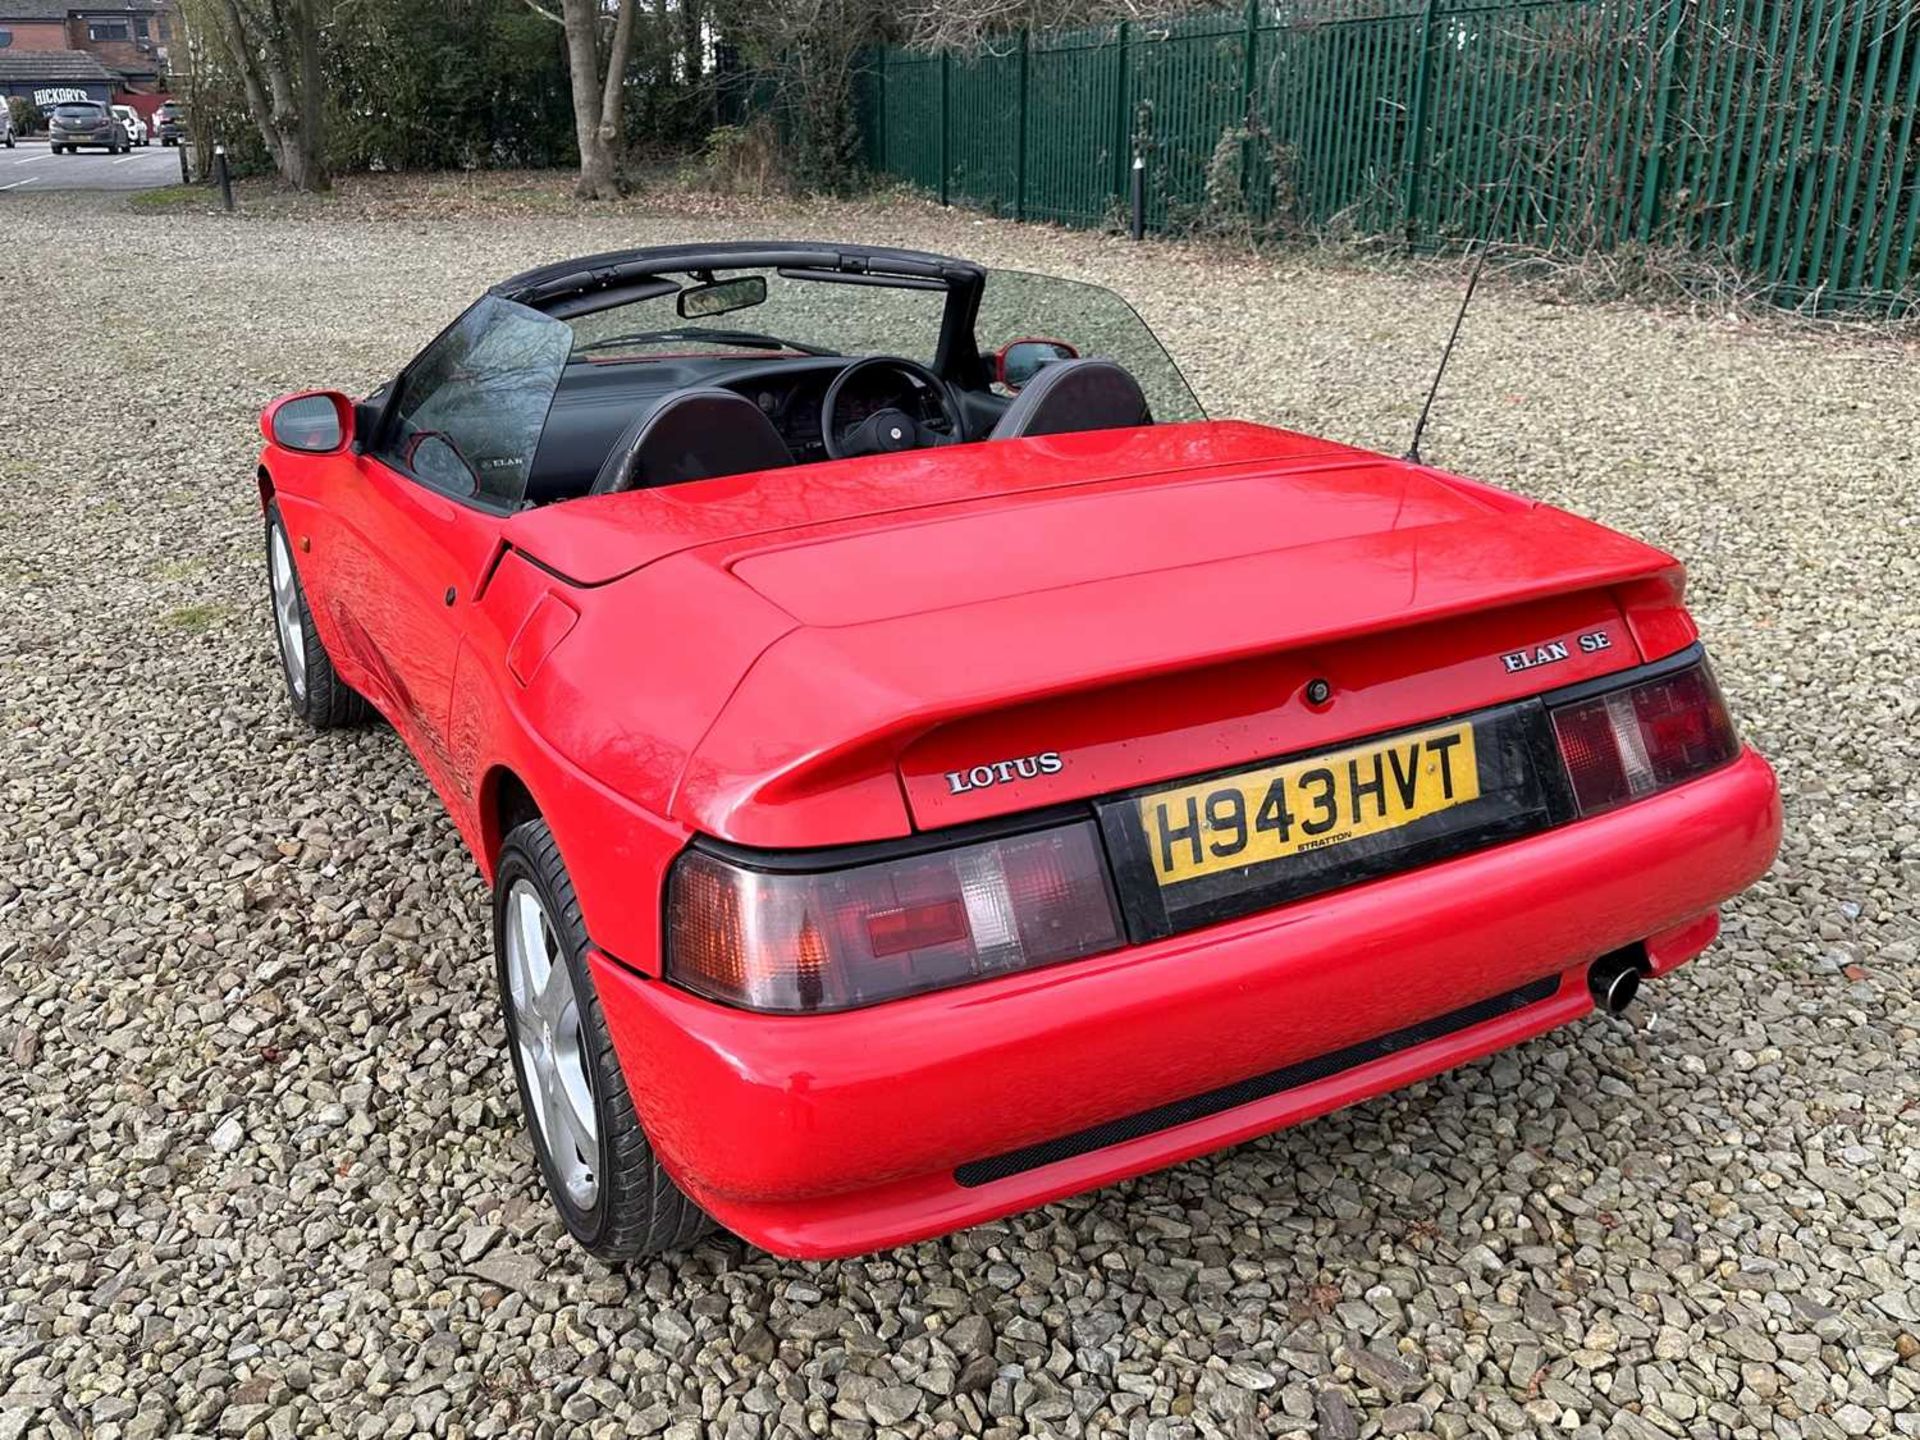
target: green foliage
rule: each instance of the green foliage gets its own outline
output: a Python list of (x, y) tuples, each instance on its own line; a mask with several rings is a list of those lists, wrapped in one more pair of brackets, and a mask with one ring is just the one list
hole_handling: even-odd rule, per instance
[(131, 197), (130, 204), (135, 210), (168, 212), (196, 208), (209, 204), (207, 192), (192, 186), (173, 185), (137, 192)]
[(226, 145), (231, 173), (237, 177), (273, 173), (274, 165), (263, 139), (247, 111), (237, 87), (215, 86), (203, 88), (200, 99), (188, 105), (188, 130), (194, 153), (193, 171), (196, 179), (210, 178), (213, 148), (216, 143)]
[[(620, 160), (642, 164), (687, 162), (725, 188), (760, 193), (769, 189), (846, 190), (864, 178), (855, 90), (867, 46), (886, 31), (887, 7), (868, 0), (797, 0), (793, 6), (736, 0), (636, 0), (624, 95)], [(336, 172), (569, 167), (579, 164), (564, 29), (526, 0), (318, 0), (323, 103), (322, 130), (326, 167)], [(216, 137), (228, 145), (236, 174), (269, 171), (271, 161), (246, 102), (242, 80), (224, 43), (194, 46), (188, 95), (196, 148), (203, 157)], [(180, 0), (196, 33), (217, 37), (224, 22), (221, 0)], [(602, 0), (601, 15), (610, 25), (615, 6)], [(737, 126), (707, 140), (721, 120)], [(542, 10), (557, 13), (560, 0), (541, 0)]]
[(700, 147), (715, 121), (713, 80), (701, 69), (690, 69), (687, 62), (685, 12), (691, 3), (696, 19), (706, 22), (705, 0), (676, 0), (673, 9), (656, 8), (640, 0), (626, 75), (627, 91), (624, 120), (626, 150), (631, 157), (657, 160), (683, 156)]
[(326, 45), (327, 95), (326, 131), (329, 162), (337, 169), (421, 169), (559, 166), (574, 163), (576, 155), (562, 30), (519, 0), (364, 0), (337, 10)]
[(686, 177), (690, 182), (720, 193), (761, 197), (783, 192), (787, 187), (784, 167), (773, 125), (764, 118), (748, 124), (724, 124), (712, 128), (701, 145), (697, 160), (687, 169)]
[(723, 0), (716, 17), (752, 78), (738, 88), (734, 97), (744, 116), (771, 116), (792, 182), (797, 189), (833, 193), (853, 189), (865, 179), (859, 118), (858, 94), (868, 47), (884, 35), (889, 8), (863, 0), (796, 0), (793, 4), (771, 5), (752, 0)]

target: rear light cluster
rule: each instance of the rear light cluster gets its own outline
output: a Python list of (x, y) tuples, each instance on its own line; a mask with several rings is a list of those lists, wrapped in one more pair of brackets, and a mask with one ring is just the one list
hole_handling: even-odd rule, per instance
[(825, 873), (786, 873), (749, 869), (698, 849), (683, 854), (672, 875), (668, 903), (670, 976), (684, 987), (717, 1000), (765, 1011), (818, 1012), (848, 1008), (1106, 951), (1121, 945), (1123, 934), (1100, 842), (1091, 821)]
[[(1090, 820), (840, 869), (809, 871), (739, 863), (697, 846), (681, 854), (668, 883), (667, 973), (680, 986), (717, 1001), (765, 1012), (814, 1013), (847, 1009), (1109, 951), (1126, 941), (1100, 836)], [(1579, 816), (1592, 816), (1695, 777), (1737, 757), (1738, 739), (1711, 670), (1703, 660), (1686, 668), (1554, 707), (1548, 712)]]
[(1551, 715), (1561, 755), (1581, 816), (1590, 816), (1679, 783), (1734, 759), (1738, 752), (1737, 735), (1712, 672), (1704, 660), (1677, 672), (1554, 709)]

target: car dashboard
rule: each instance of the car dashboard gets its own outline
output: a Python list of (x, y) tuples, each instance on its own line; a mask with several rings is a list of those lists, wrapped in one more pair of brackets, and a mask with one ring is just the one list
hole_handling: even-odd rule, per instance
[[(855, 357), (786, 357), (690, 355), (573, 359), (556, 391), (529, 475), (527, 499), (536, 504), (587, 494), (604, 457), (642, 408), (663, 394), (688, 387), (707, 386), (729, 389), (752, 401), (775, 426), (798, 464), (829, 459), (822, 425), (826, 391)], [(868, 370), (837, 402), (838, 418), (844, 428), (855, 424), (878, 410), (892, 405), (940, 430), (947, 428), (940, 397), (902, 374)], [(959, 412), (971, 417), (978, 407), (976, 397), (965, 396)], [(969, 438), (977, 438), (975, 423), (969, 418)]]
[[(772, 421), (799, 464), (828, 458), (823, 424), (825, 395), (840, 370), (838, 364), (831, 370), (806, 369), (797, 373), (780, 372), (720, 383), (751, 400)], [(877, 411), (892, 405), (914, 418), (944, 428), (943, 411), (937, 396), (900, 375), (870, 372), (858, 386), (842, 394), (837, 405), (837, 418), (844, 428), (851, 428)]]

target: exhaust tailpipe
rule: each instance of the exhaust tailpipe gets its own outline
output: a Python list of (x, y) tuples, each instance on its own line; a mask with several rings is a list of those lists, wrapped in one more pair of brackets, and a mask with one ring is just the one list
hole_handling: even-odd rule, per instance
[(1646, 964), (1641, 946), (1636, 945), (1604, 955), (1593, 964), (1589, 971), (1588, 984), (1596, 1005), (1610, 1015), (1618, 1016), (1624, 1013), (1637, 995)]

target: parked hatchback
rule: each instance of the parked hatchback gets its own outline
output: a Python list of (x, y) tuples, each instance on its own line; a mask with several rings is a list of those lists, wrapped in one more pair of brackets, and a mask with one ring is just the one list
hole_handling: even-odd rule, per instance
[(174, 146), (183, 142), (186, 134), (186, 114), (184, 106), (176, 102), (169, 101), (160, 106), (153, 116), (153, 123), (163, 146)]
[(4, 144), (5, 148), (16, 148), (16, 135), (10, 108), (0, 100), (0, 144)]
[(110, 153), (125, 153), (131, 150), (131, 141), (126, 128), (104, 104), (91, 101), (72, 101), (57, 105), (50, 116), (49, 135), (52, 153), (71, 153), (83, 147), (103, 148)]

